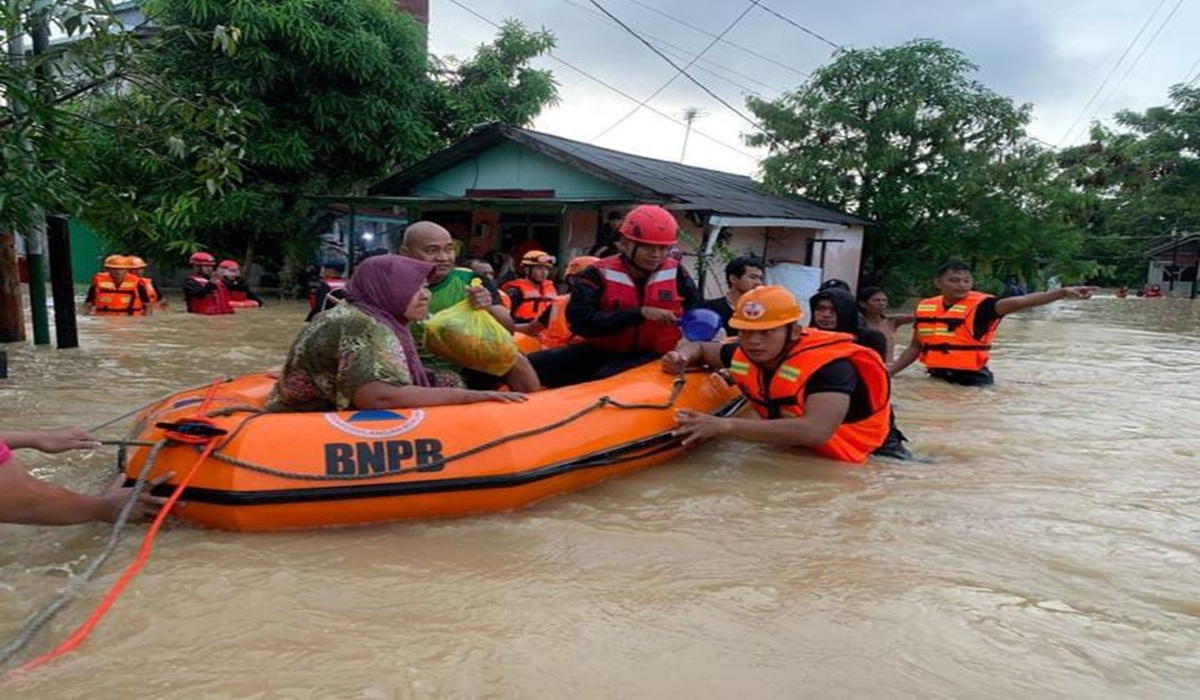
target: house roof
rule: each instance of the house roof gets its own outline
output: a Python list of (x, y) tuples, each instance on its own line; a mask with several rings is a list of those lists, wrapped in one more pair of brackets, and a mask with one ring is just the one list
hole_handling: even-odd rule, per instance
[(1177, 236), (1168, 236), (1160, 239), (1150, 246), (1145, 252), (1146, 255), (1152, 257), (1169, 252), (1177, 248), (1181, 249), (1200, 241), (1200, 233), (1192, 233), (1182, 233)]
[(496, 123), (476, 128), (468, 137), (447, 149), (392, 175), (369, 190), (372, 195), (404, 196), (419, 183), (435, 174), (507, 141), (517, 143), (579, 170), (628, 190), (640, 198), (665, 203), (676, 209), (709, 211), (723, 216), (786, 219), (804, 219), (850, 226), (875, 224), (871, 221), (797, 196), (781, 196), (768, 193), (750, 177), (615, 151), (549, 134)]

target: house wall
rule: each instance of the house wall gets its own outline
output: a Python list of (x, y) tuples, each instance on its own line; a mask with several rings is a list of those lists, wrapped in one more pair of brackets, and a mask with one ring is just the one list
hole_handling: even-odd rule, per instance
[[(860, 271), (863, 240), (863, 228), (841, 229), (794, 228), (788, 227), (735, 227), (726, 247), (733, 256), (745, 255), (764, 256), (769, 264), (788, 262), (822, 267), (822, 281), (835, 278), (845, 280), (856, 290)], [(723, 269), (726, 262), (722, 259), (713, 259), (711, 273), (707, 276), (703, 292), (706, 298), (716, 297), (723, 293), (726, 288)], [(809, 241), (832, 240), (841, 242), (814, 243), (810, 258)], [(821, 258), (822, 244), (825, 250), (823, 267)]]
[(465, 197), (468, 189), (491, 189), (552, 190), (557, 199), (633, 200), (632, 193), (515, 143), (506, 142), (432, 176), (416, 185), (411, 194), (420, 197)]

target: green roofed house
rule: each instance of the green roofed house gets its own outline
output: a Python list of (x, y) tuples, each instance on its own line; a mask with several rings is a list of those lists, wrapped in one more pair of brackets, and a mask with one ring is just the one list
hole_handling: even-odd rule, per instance
[[(495, 250), (505, 255), (537, 246), (565, 261), (592, 249), (603, 229), (631, 207), (641, 203), (660, 204), (675, 213), (684, 233), (680, 243), (686, 264), (706, 279), (705, 296), (717, 296), (723, 288), (723, 259), (711, 254), (718, 248), (728, 254), (756, 254), (766, 258), (771, 267), (767, 278), (804, 295), (825, 279), (840, 277), (854, 286), (858, 279), (866, 231), (874, 222), (805, 199), (771, 195), (749, 177), (611, 150), (549, 134), (501, 124), (490, 124), (478, 127), (462, 141), (377, 183), (365, 197), (327, 197), (324, 202), (350, 213), (390, 211), (409, 220), (428, 219), (442, 224), (462, 243), (466, 256), (479, 257)], [(389, 236), (388, 246), (395, 250), (401, 229), (397, 226)]]

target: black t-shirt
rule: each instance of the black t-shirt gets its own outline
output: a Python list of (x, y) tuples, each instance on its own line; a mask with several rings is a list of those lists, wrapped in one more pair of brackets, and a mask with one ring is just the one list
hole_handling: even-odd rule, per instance
[(704, 300), (700, 307), (714, 311), (720, 316), (721, 322), (727, 334), (731, 336), (737, 335), (737, 330), (728, 325), (732, 317), (734, 310), (727, 297), (722, 296), (717, 298), (709, 299)]
[(972, 335), (977, 339), (981, 338), (985, 335), (992, 329), (994, 324), (998, 323), (1002, 317), (997, 313), (996, 306), (998, 298), (990, 296), (980, 303), (976, 310), (974, 320), (972, 331)]
[[(854, 423), (868, 418), (872, 413), (869, 392), (865, 383), (861, 381), (851, 361), (847, 359), (837, 359), (827, 364), (812, 375), (805, 385), (805, 397), (819, 393), (842, 393), (850, 396), (850, 405), (843, 423)], [(724, 345), (721, 349), (721, 364), (727, 368), (731, 365), (733, 355), (738, 346), (736, 342)]]

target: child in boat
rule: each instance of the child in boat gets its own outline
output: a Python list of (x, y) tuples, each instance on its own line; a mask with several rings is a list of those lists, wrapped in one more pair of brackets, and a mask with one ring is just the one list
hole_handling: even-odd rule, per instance
[[(25, 469), (12, 453), (13, 448), (30, 448), (51, 454), (74, 450), (97, 449), (101, 443), (81, 428), (64, 428), (51, 430), (21, 431), (0, 431), (0, 522), (36, 525), (68, 525), (96, 521), (114, 522), (133, 493), (133, 489), (124, 487), (125, 474), (118, 475), (114, 483), (97, 496), (84, 495), (36, 478)], [(133, 506), (129, 516), (135, 520), (154, 515), (166, 499), (152, 496), (144, 489)], [(167, 480), (172, 474), (166, 474), (146, 485), (150, 488)]]
[(673, 433), (687, 446), (722, 434), (770, 444), (805, 447), (838, 461), (861, 463), (884, 443), (889, 431), (890, 383), (886, 367), (875, 351), (857, 344), (848, 335), (801, 327), (801, 307), (787, 288), (763, 285), (741, 296), (730, 323), (739, 331), (737, 343), (685, 342), (662, 358), (664, 372), (679, 373), (689, 366), (726, 367), (763, 420), (719, 417), (688, 410), (677, 411), (678, 426)]
[(427, 281), (435, 266), (404, 257), (388, 255), (369, 258), (359, 265), (346, 288), (345, 300), (307, 324), (296, 339), (266, 406), (269, 411), (319, 411), (393, 408), (475, 403), (482, 401), (517, 402), (527, 400), (523, 393), (473, 390), (446, 384), (448, 376), (436, 376), (424, 368), (408, 327), (412, 321), (425, 319), (431, 295)]

